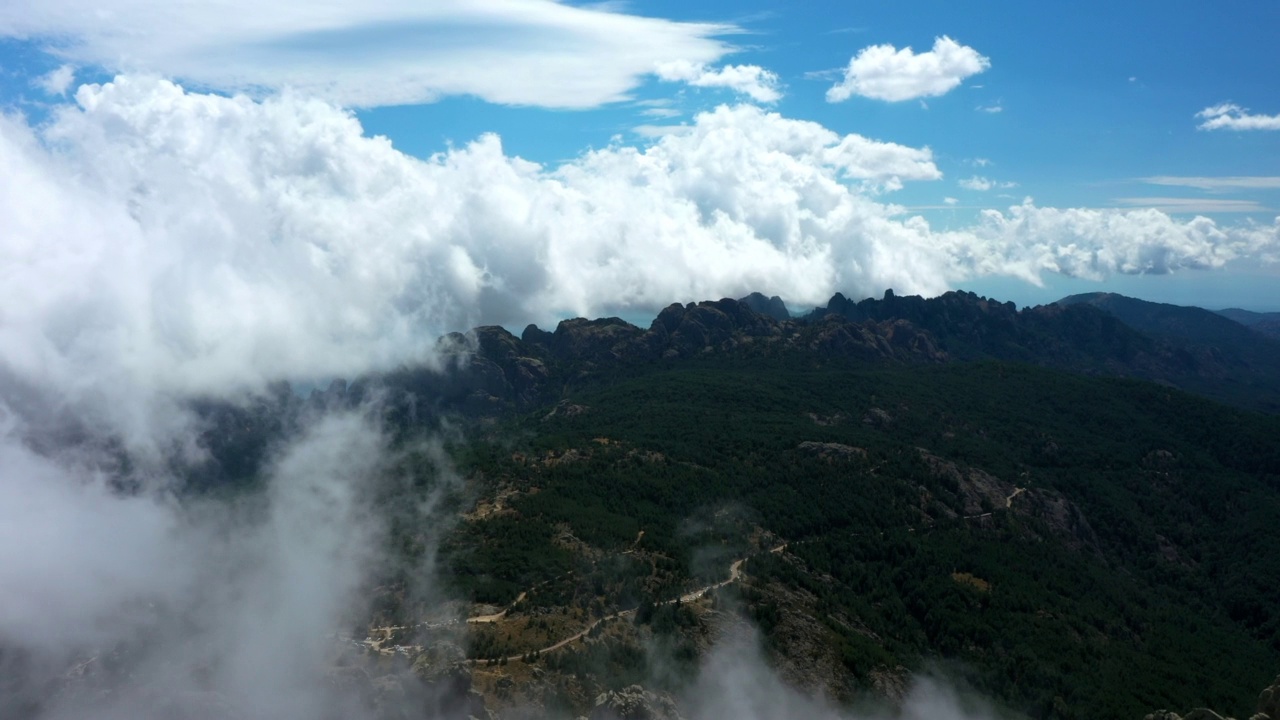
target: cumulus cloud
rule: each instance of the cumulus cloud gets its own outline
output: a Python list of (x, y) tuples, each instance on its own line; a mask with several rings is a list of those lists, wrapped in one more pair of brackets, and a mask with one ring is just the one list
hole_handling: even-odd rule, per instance
[(1226, 228), (1201, 215), (1184, 222), (1154, 208), (1128, 210), (1038, 208), (1029, 200), (1004, 212), (984, 210), (978, 224), (968, 230), (943, 235), (955, 254), (970, 258), (969, 270), (978, 273), (1010, 274), (1037, 283), (1041, 271), (1097, 280), (1112, 273), (1135, 274), (1164, 274), (1182, 270), (1219, 268), (1230, 261), (1246, 256), (1273, 263), (1280, 259), (1280, 218), (1271, 226), (1247, 224)]
[(1206, 108), (1195, 116), (1204, 120), (1197, 128), (1203, 130), (1280, 130), (1280, 114), (1271, 116), (1251, 114), (1247, 109), (1231, 103), (1226, 103)]
[(715, 71), (704, 64), (685, 61), (660, 64), (656, 73), (661, 80), (683, 82), (694, 87), (717, 88), (726, 88), (747, 96), (760, 103), (775, 103), (783, 96), (779, 89), (779, 79), (776, 74), (756, 65), (729, 65)]
[[(159, 0), (130, 0), (105, 7), (93, 0), (10, 0), (0, 5), (0, 37), (34, 40), (65, 60), (115, 71), (150, 72), (229, 92), (287, 88), (349, 106), (362, 107), (423, 102), (450, 95), (471, 95), (496, 103), (582, 109), (625, 99), (661, 63), (713, 64), (734, 49), (718, 37), (739, 31), (726, 24), (677, 22), (628, 14), (604, 4), (584, 6), (549, 0), (373, 0), (356, 4), (337, 0), (286, 0), (265, 5), (251, 0), (227, 0), (215, 3), (176, 3)], [(746, 82), (744, 70), (726, 69), (719, 82)]]
[(832, 103), (844, 101), (855, 95), (892, 102), (943, 95), (960, 85), (964, 79), (987, 70), (991, 64), (990, 60), (972, 48), (958, 43), (946, 36), (936, 38), (932, 50), (917, 54), (909, 47), (899, 50), (890, 44), (875, 45), (864, 48), (850, 60), (843, 80), (827, 90), (826, 99)]

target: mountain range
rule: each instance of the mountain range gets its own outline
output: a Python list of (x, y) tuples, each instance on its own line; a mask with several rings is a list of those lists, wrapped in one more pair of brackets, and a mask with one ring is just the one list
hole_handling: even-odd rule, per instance
[[(303, 397), (283, 382), (239, 403), (196, 402), (206, 458), (185, 468), (187, 497), (252, 497), (276, 447), (326, 412), (365, 407), (389, 431), (397, 459), (376, 491), (386, 519), (389, 560), (372, 581), (333, 666), (331, 680), (366, 701), (372, 717), (725, 718), (723, 707), (787, 707), (792, 715), (840, 717), (869, 703), (892, 716), (920, 702), (960, 717), (1141, 718), (1160, 708), (1208, 707), (1248, 717), (1280, 663), (1280, 341), (1223, 313), (1091, 293), (1028, 309), (958, 291), (927, 299), (888, 293), (856, 302), (840, 295), (800, 318), (766, 295), (667, 306), (646, 329), (616, 318), (564, 320), (553, 329), (483, 327), (439, 339), (440, 363), (333, 382)], [(404, 568), (434, 567), (443, 589), (429, 600), (414, 594), (421, 580)], [(448, 519), (427, 527), (405, 509), (429, 505)]]

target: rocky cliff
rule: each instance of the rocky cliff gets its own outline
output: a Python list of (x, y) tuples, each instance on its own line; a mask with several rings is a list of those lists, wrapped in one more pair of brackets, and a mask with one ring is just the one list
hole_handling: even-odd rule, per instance
[[(1262, 691), (1259, 697), (1256, 712), (1248, 720), (1280, 720), (1280, 677), (1277, 677), (1274, 683)], [(1144, 720), (1232, 720), (1206, 708), (1197, 708), (1184, 715), (1166, 710), (1160, 710), (1145, 716)]]

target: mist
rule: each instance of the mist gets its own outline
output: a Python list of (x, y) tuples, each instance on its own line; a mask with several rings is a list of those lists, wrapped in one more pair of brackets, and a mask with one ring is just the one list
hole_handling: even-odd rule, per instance
[(5, 689), (5, 717), (75, 718), (244, 717), (307, 718), (350, 717), (352, 699), (325, 685), (338, 627), (350, 628), (369, 580), (382, 570), (380, 538), (383, 526), (367, 490), (387, 457), (383, 436), (367, 416), (350, 412), (324, 416), (276, 451), (265, 472), (265, 488), (226, 500), (198, 497), (182, 501), (160, 489), (121, 493), (107, 473), (34, 454), (7, 436), (0, 454), (4, 471), (0, 509), (4, 543), (0, 563), (0, 581), (7, 597), (0, 619), (0, 642), (14, 666)]
[(916, 675), (906, 678), (907, 688), (903, 697), (892, 700), (868, 697), (853, 710), (841, 707), (817, 694), (803, 692), (786, 684), (771, 666), (762, 650), (759, 635), (748, 629), (728, 636), (709, 652), (702, 662), (697, 679), (681, 701), (686, 716), (694, 720), (780, 720), (794, 718), (810, 718), (816, 720), (877, 720), (893, 718), (904, 720), (981, 720), (998, 716), (991, 707), (979, 698), (970, 696), (964, 697), (942, 678), (926, 675)]

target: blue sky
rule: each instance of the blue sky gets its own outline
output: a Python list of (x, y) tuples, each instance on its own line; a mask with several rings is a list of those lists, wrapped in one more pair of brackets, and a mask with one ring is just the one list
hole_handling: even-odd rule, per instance
[[(500, 137), (503, 156), (538, 162), (545, 180), (582, 167), (584, 153), (667, 144), (668, 162), (680, 136), (701, 138), (699, 113), (747, 104), (790, 121), (809, 121), (833, 133), (930, 153), (916, 170), (863, 169), (862, 184), (834, 165), (826, 170), (855, 188), (852, 195), (887, 207), (920, 247), (894, 261), (911, 267), (880, 267), (903, 240), (867, 235), (851, 250), (839, 234), (806, 238), (801, 222), (787, 238), (770, 237), (754, 219), (741, 221), (792, 259), (815, 243), (834, 260), (813, 292), (796, 276), (774, 289), (801, 306), (833, 288), (858, 296), (893, 282), (923, 293), (959, 286), (1025, 304), (1047, 302), (1067, 293), (1107, 289), (1167, 302), (1280, 310), (1280, 271), (1276, 264), (1280, 186), (1280, 66), (1280, 4), (1260, 2), (1006, 2), (880, 1), (827, 3), (634, 1), (591, 5), (534, 0), (416, 3), (382, 0), (357, 9), (289, 3), (244, 22), (202, 2), (176, 8), (146, 1), (16, 0), (0, 16), (0, 103), (40, 135), (82, 82), (108, 83), (117, 74), (173, 79), (190, 95), (313, 98), (353, 112), (367, 136), (386, 136), (398, 151), (424, 160), (466, 147), (488, 132)], [(661, 281), (611, 297), (608, 284), (522, 303), (528, 312), (650, 311), (667, 285)], [(694, 292), (732, 292), (775, 275), (746, 262), (741, 277), (671, 283), (677, 301)], [(915, 73), (878, 92), (860, 84), (876, 73)], [(951, 42), (955, 67), (939, 70), (932, 55)], [(498, 263), (454, 239), (482, 272)], [(710, 188), (676, 199), (728, 203)], [(951, 259), (919, 261), (932, 243)], [(880, 62), (894, 54), (918, 65), (895, 68)], [(987, 211), (999, 212), (999, 228), (983, 227)], [(908, 220), (915, 215), (930, 226), (922, 236)], [(1057, 209), (1096, 212), (1066, 218)], [(813, 268), (811, 253), (792, 269)], [(1031, 206), (1015, 224), (1013, 207)], [(614, 237), (606, 232), (594, 241), (608, 247)]]

